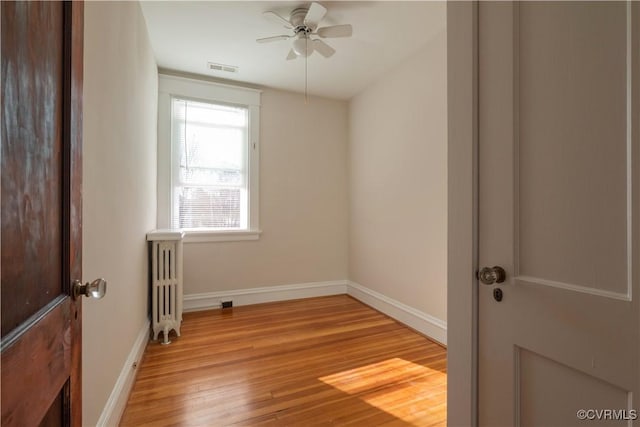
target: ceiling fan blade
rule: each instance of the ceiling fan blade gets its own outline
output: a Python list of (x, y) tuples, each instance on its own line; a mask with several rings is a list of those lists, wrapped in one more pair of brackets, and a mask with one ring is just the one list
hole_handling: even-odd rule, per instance
[(289, 39), (292, 36), (283, 35), (279, 35), (277, 36), (268, 37), (264, 38), (256, 39), (256, 42), (260, 43), (264, 43), (276, 41)]
[(286, 58), (288, 60), (293, 60), (297, 58), (297, 55), (293, 49), (292, 48), (289, 52), (289, 53)]
[(278, 14), (272, 11), (265, 11), (267, 12), (263, 12), (263, 16), (267, 19), (277, 24), (282, 25), (286, 28), (288, 29), (292, 29), (293, 27), (290, 22)]
[(313, 2), (310, 7), (304, 20), (304, 24), (314, 30), (325, 15), (327, 11), (327, 9), (318, 3)]
[(320, 53), (320, 54), (326, 58), (331, 57), (335, 52), (335, 50), (330, 46), (323, 41), (318, 39), (314, 39), (313, 41), (313, 45), (314, 49)]
[(352, 27), (350, 24), (338, 25), (320, 28), (316, 31), (318, 36), (323, 38), (327, 38), (352, 37)]

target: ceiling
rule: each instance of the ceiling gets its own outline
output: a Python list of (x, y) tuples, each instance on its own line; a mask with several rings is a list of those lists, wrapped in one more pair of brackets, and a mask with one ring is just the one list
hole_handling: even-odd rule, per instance
[[(142, 1), (141, 5), (147, 24), (152, 46), (160, 68), (203, 75), (303, 93), (305, 85), (305, 62), (303, 58), (290, 61), (285, 60), (291, 45), (291, 39), (264, 44), (255, 43), (257, 38), (286, 34), (290, 31), (262, 17), (263, 11), (274, 11), (288, 19), (290, 11), (298, 7), (307, 7), (311, 2), (289, 1)], [(362, 90), (395, 65), (406, 59), (446, 28), (446, 4), (442, 2), (414, 1), (320, 1), (329, 10), (319, 26), (353, 24), (352, 38), (323, 39), (337, 51), (331, 58), (324, 58), (316, 52), (308, 57), (308, 90), (309, 94), (347, 100)], [(240, 67), (237, 73), (208, 70), (208, 61)]]

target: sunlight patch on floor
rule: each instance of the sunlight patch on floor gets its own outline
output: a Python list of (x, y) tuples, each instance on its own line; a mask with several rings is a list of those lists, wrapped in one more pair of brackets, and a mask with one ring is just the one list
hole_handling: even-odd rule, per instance
[(442, 393), (446, 393), (446, 373), (399, 358), (392, 358), (384, 361), (344, 371), (319, 378), (319, 380), (348, 394), (356, 396), (370, 405), (390, 414), (403, 421), (416, 425), (421, 425), (430, 414), (441, 410), (442, 402)]

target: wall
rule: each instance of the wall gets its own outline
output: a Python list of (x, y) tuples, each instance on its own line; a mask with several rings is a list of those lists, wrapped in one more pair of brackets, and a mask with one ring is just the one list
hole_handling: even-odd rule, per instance
[(184, 293), (189, 294), (321, 281), (347, 279), (347, 218), (348, 206), (347, 183), (347, 102), (311, 97), (306, 105), (303, 95), (268, 89), (262, 93), (261, 122), (260, 177), (260, 239), (256, 241), (201, 243), (186, 243), (184, 250)]
[(83, 313), (83, 425), (96, 425), (136, 339), (147, 320), (147, 262), (145, 233), (155, 227), (156, 211), (156, 159), (157, 69), (138, 2), (85, 2), (85, 19), (83, 198), (83, 273), (85, 281), (104, 276), (108, 281), (107, 295), (99, 301), (85, 299)]
[(374, 84), (352, 99), (349, 106), (349, 165), (350, 169), (349, 274), (351, 280), (365, 287), (405, 304), (439, 320), (446, 321), (447, 249), (447, 114), (446, 33), (443, 29), (422, 49), (405, 62), (398, 65)]

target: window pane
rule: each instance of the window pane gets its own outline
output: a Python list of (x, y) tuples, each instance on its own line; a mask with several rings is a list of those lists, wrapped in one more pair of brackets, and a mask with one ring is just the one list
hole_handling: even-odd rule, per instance
[(247, 227), (248, 206), (246, 194), (247, 186), (248, 130), (248, 109), (173, 98), (173, 143), (176, 150), (174, 185), (174, 225), (181, 228), (202, 228), (235, 229)]
[(205, 167), (210, 168), (243, 169), (244, 165), (244, 151), (243, 147), (246, 143), (245, 134), (242, 129), (224, 128), (216, 128), (194, 125), (187, 120), (186, 127), (186, 142), (183, 146), (181, 158), (181, 167)]
[(240, 205), (241, 195), (241, 190), (233, 188), (219, 188), (181, 187), (179, 195), (179, 228), (220, 228), (224, 229), (233, 228), (239, 228), (241, 225)]
[(247, 110), (243, 108), (223, 106), (175, 99), (174, 103), (175, 133), (176, 141), (179, 145), (180, 171), (180, 181), (187, 184), (214, 185), (243, 185), (246, 166), (247, 129)]
[(180, 155), (180, 178), (182, 182), (193, 184), (232, 184), (241, 185), (243, 182), (242, 178), (245, 168), (246, 135), (244, 129), (215, 128), (193, 125), (187, 121), (185, 143), (181, 146)]
[(200, 102), (188, 100), (176, 100), (180, 102), (186, 102), (188, 107), (188, 116), (187, 120), (193, 123), (201, 123), (220, 126), (232, 126), (240, 128), (245, 128), (247, 124), (246, 108)]

